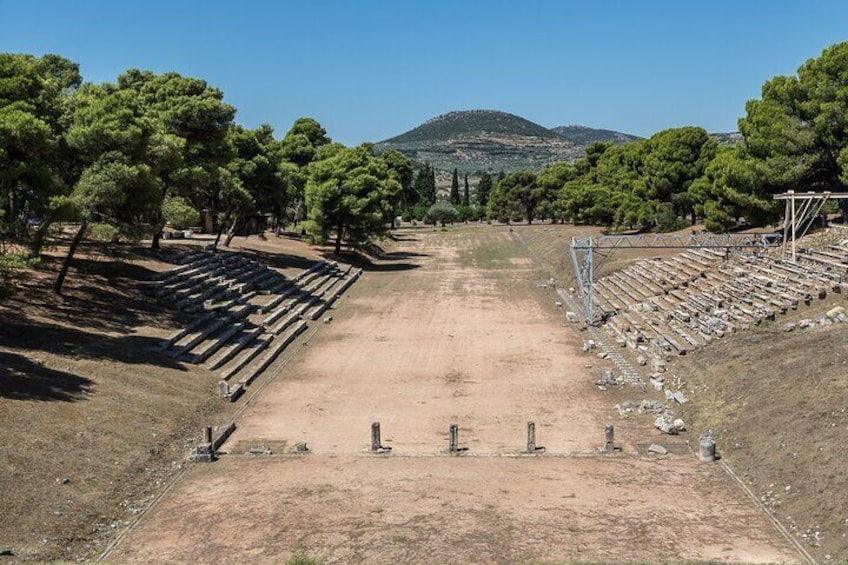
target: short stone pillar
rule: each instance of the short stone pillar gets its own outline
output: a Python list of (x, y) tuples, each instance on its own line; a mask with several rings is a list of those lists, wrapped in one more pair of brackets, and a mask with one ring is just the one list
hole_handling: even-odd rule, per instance
[(702, 436), (699, 441), (699, 459), (704, 462), (714, 462), (716, 459), (716, 443), (713, 438), (707, 435), (708, 436)]
[(536, 449), (535, 428), (535, 423), (530, 420), (527, 424), (527, 452), (535, 453)]
[(605, 428), (605, 441), (603, 450), (607, 452), (613, 452), (615, 448), (614, 447), (614, 426), (611, 424), (607, 424)]
[(458, 425), (452, 423), (449, 428), (449, 450), (452, 454), (458, 452)]
[(219, 395), (223, 398), (229, 398), (230, 394), (230, 389), (229, 385), (226, 380), (221, 379), (218, 384), (218, 391)]
[(371, 426), (371, 451), (375, 452), (379, 451), (382, 446), (381, 443), (381, 433), (380, 422), (373, 422)]
[(202, 442), (196, 446), (194, 454), (192, 458), (194, 461), (201, 462), (212, 462), (214, 459), (214, 450), (212, 442), (212, 428), (207, 426), (203, 430)]

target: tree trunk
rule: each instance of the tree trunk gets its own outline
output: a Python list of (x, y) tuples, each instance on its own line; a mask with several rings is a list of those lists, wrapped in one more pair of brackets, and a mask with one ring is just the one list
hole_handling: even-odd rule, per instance
[(80, 243), (83, 238), (88, 227), (88, 221), (84, 220), (80, 225), (79, 229), (71, 243), (67, 256), (65, 258), (54, 287), (56, 294), (61, 294), (62, 289), (71, 261), (79, 243)]
[(42, 223), (36, 231), (33, 238), (30, 248), (30, 253), (33, 258), (39, 256), (50, 227), (53, 222), (53, 218), (49, 216)]
[[(164, 228), (166, 223), (163, 217), (163, 221), (157, 224), (156, 225), (156, 229), (153, 235), (151, 246), (151, 250), (156, 250), (160, 249), (160, 240), (162, 231)], [(164, 204), (165, 198), (167, 194), (167, 187), (162, 185), (161, 194), (160, 193), (162, 204)], [(160, 208), (160, 214), (161, 212), (161, 206)]]
[(224, 230), (224, 226), (228, 223), (231, 216), (229, 212), (222, 223), (221, 222), (216, 238), (213, 244), (213, 250), (217, 250), (217, 247)]
[(335, 255), (339, 255), (341, 251), (341, 244), (343, 232), (343, 224), (339, 223), (337, 226), (337, 234), (335, 242)]
[(235, 235), (235, 232), (240, 218), (236, 217), (231, 226), (228, 232), (227, 238), (226, 238), (224, 246), (229, 247)]
[(154, 232), (150, 249), (153, 250), (160, 250), (160, 240), (162, 232), (164, 228), (165, 223), (161, 223), (156, 225), (157, 226)]
[(691, 221), (691, 225), (693, 226), (697, 224), (697, 218), (694, 206), (690, 206), (689, 210)]

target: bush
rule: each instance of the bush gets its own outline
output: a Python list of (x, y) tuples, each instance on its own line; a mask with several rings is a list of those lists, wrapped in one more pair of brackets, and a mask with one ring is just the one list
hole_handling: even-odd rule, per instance
[(177, 229), (184, 229), (195, 226), (200, 225), (200, 216), (197, 210), (185, 199), (179, 196), (175, 196), (166, 199), (162, 206), (162, 210), (165, 220), (172, 226)]
[(104, 223), (93, 223), (89, 225), (88, 234), (91, 239), (95, 241), (107, 243), (112, 243), (117, 241), (120, 235), (120, 230), (116, 227), (110, 224)]
[(446, 223), (453, 223), (459, 218), (459, 214), (456, 208), (446, 201), (438, 201), (429, 208), (426, 215), (426, 222), (434, 224), (439, 223), (444, 227)]

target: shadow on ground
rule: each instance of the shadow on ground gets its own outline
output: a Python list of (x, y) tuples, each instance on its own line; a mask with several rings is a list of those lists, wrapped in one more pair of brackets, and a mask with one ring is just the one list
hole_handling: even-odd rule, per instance
[(366, 255), (356, 251), (344, 251), (340, 254), (336, 254), (331, 251), (325, 251), (320, 253), (325, 260), (337, 260), (351, 265), (369, 272), (386, 272), (411, 270), (421, 268), (419, 264), (401, 261), (418, 257), (426, 257), (429, 255), (424, 254), (401, 252), (383, 253), (380, 257), (380, 262), (376, 262)]
[(93, 382), (88, 378), (70, 373), (49, 368), (32, 359), (13, 353), (0, 352), (0, 398), (15, 400), (59, 401), (68, 402), (84, 400), (93, 392)]
[(5, 313), (3, 322), (0, 326), (0, 346), (38, 351), (59, 355), (98, 360), (107, 359), (129, 364), (147, 364), (181, 370), (187, 370), (177, 361), (154, 351), (163, 343), (161, 339), (153, 336), (127, 335), (106, 335), (70, 327), (33, 320), (16, 313)]

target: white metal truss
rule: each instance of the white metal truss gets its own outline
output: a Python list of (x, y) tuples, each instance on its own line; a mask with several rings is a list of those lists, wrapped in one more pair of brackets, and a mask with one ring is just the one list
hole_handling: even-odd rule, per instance
[(587, 323), (592, 324), (596, 321), (594, 315), (594, 272), (617, 249), (647, 249), (656, 248), (661, 249), (718, 248), (730, 249), (746, 248), (763, 249), (780, 245), (781, 241), (780, 234), (733, 233), (717, 234), (703, 233), (691, 234), (660, 234), (614, 235), (579, 237), (572, 237), (571, 246), (572, 264), (577, 281), (579, 294)]
[[(796, 263), (796, 239), (804, 236), (820, 213), (822, 209), (828, 200), (848, 199), (848, 193), (820, 192), (805, 192), (800, 193), (790, 190), (789, 192), (773, 195), (773, 200), (785, 200), (785, 207), (783, 229), (783, 254), (785, 259), (788, 254), (792, 263)], [(786, 250), (789, 244), (790, 249)]]

